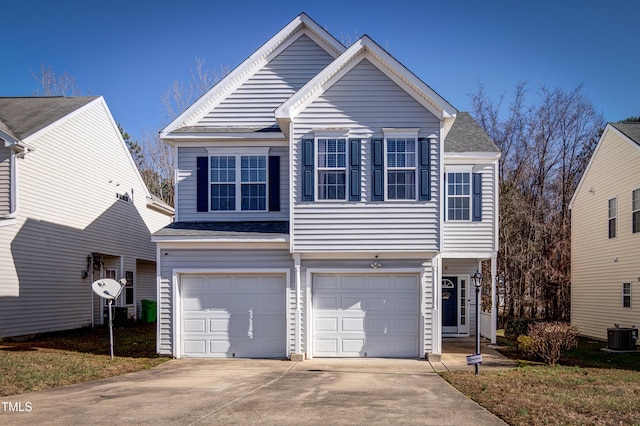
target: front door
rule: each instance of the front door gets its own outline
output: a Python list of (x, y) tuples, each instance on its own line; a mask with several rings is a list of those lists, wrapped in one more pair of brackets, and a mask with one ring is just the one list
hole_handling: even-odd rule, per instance
[(458, 277), (443, 277), (442, 284), (442, 333), (458, 333)]

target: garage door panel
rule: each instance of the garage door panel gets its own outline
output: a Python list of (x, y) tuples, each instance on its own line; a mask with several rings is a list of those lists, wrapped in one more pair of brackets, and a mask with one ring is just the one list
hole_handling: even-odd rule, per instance
[[(286, 353), (286, 297), (284, 276), (274, 275), (258, 276), (226, 275), (224, 276), (209, 276), (202, 279), (190, 279), (186, 277), (181, 278), (182, 294), (192, 297), (183, 297), (181, 305), (181, 323), (182, 355), (188, 357), (284, 357)], [(190, 288), (191, 283), (198, 288)]]
[[(313, 275), (312, 290), (314, 325), (314, 356), (337, 357), (359, 357), (363, 356), (394, 357), (419, 357), (419, 278), (416, 274), (408, 275), (350, 274), (338, 275)], [(339, 303), (334, 308), (328, 301), (337, 298)], [(317, 286), (318, 281), (323, 285)]]
[(342, 318), (341, 329), (344, 332), (359, 332), (361, 333), (365, 331), (365, 323), (363, 318)]

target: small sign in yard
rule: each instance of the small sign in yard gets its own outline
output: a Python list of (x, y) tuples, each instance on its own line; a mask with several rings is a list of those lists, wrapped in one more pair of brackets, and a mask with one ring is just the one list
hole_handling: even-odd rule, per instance
[(482, 359), (482, 355), (480, 354), (473, 354), (467, 356), (467, 365), (481, 364), (483, 362)]

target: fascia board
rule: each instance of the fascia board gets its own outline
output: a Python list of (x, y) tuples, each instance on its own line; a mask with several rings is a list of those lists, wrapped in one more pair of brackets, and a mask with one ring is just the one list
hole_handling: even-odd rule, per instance
[[(276, 55), (304, 34), (308, 35), (329, 53), (335, 57), (344, 51), (344, 47), (331, 35), (303, 13), (293, 20), (214, 86), (183, 112), (160, 132), (160, 137), (164, 139), (176, 128), (196, 122), (211, 109), (257, 72), (272, 57)], [(299, 31), (296, 37), (291, 36)]]
[(445, 166), (447, 163), (462, 164), (493, 163), (501, 158), (501, 153), (497, 152), (480, 152), (458, 153), (447, 153), (445, 152), (443, 157)]
[(217, 133), (195, 132), (193, 133), (181, 133), (177, 134), (175, 133), (167, 135), (163, 140), (172, 145), (181, 141), (190, 141), (213, 140), (219, 139), (236, 140), (240, 139), (243, 140), (282, 140), (286, 139), (285, 135), (281, 132), (267, 132), (263, 133), (249, 132), (233, 132)]
[(288, 244), (290, 238), (286, 237), (257, 237), (253, 236), (249, 237), (211, 237), (203, 236), (199, 237), (195, 236), (151, 236), (151, 242), (160, 243), (214, 243), (218, 244), (235, 243), (281, 243)]

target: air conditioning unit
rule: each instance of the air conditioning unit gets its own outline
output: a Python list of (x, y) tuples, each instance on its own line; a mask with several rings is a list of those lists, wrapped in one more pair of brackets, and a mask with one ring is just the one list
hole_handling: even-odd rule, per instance
[(635, 328), (625, 328), (618, 327), (614, 328), (607, 328), (608, 340), (608, 349), (615, 350), (635, 350), (636, 344), (638, 337), (638, 329), (634, 327)]

